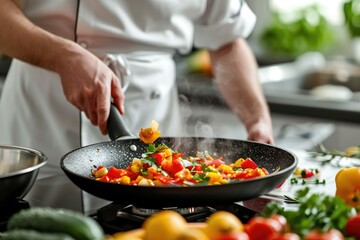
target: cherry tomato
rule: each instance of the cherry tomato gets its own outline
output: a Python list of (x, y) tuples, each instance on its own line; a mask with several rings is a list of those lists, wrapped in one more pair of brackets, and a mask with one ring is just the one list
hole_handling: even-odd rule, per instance
[(231, 233), (223, 234), (215, 238), (214, 240), (250, 240), (250, 239), (247, 233), (243, 232), (235, 232)]
[(360, 239), (360, 214), (359, 214), (349, 217), (345, 226), (345, 230), (346, 236), (353, 237), (357, 238), (355, 239)]
[(314, 172), (312, 170), (308, 169), (303, 169), (301, 173), (302, 178), (309, 178), (314, 176)]
[(281, 226), (281, 230), (279, 230), (283, 232), (289, 229), (286, 228), (288, 228), (287, 223), (287, 219), (282, 215), (278, 214), (274, 214), (270, 216), (270, 218), (275, 220), (279, 222)]
[(304, 240), (344, 240), (344, 237), (341, 232), (335, 229), (330, 229), (330, 230), (326, 232), (322, 232), (317, 229), (313, 229), (315, 230), (310, 231), (307, 236), (305, 236)]
[(295, 233), (291, 233), (290, 232), (286, 233), (277, 235), (270, 239), (273, 240), (299, 240), (301, 239), (299, 235)]
[(275, 236), (279, 234), (282, 229), (282, 228), (281, 224), (277, 220), (269, 218), (258, 217), (254, 217), (246, 224), (245, 228), (245, 232), (250, 236), (248, 237), (252, 240), (270, 240)]

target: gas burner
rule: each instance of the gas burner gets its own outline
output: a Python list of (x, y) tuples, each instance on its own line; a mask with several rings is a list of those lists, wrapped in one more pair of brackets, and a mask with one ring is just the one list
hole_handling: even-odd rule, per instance
[(206, 216), (215, 211), (217, 211), (216, 210), (210, 207), (184, 207), (180, 208), (176, 207), (170, 207), (154, 209), (140, 208), (137, 207), (132, 205), (128, 205), (128, 206), (118, 210), (116, 215), (119, 217), (134, 221), (141, 223), (148, 217), (152, 215), (157, 212), (164, 210), (170, 210), (175, 211), (181, 214), (188, 221), (196, 221), (197, 219), (201, 219)]
[(258, 212), (255, 211), (237, 203), (232, 203), (214, 206), (197, 206), (184, 208), (172, 207), (151, 209), (141, 208), (131, 205), (126, 205), (114, 202), (98, 210), (95, 218), (104, 229), (106, 233), (111, 234), (117, 232), (132, 230), (141, 227), (146, 218), (159, 211), (164, 210), (171, 210), (179, 212), (188, 222), (205, 222), (210, 215), (216, 211), (222, 210), (231, 212), (239, 218), (244, 223), (245, 223)]
[(174, 207), (169, 207), (158, 209), (154, 209), (140, 208), (130, 205), (131, 207), (131, 212), (134, 214), (142, 216), (148, 216), (146, 217), (153, 215), (153, 214), (162, 210), (172, 210), (177, 212), (184, 216), (191, 214), (195, 214), (209, 211), (212, 210), (208, 207), (180, 207), (182, 208)]

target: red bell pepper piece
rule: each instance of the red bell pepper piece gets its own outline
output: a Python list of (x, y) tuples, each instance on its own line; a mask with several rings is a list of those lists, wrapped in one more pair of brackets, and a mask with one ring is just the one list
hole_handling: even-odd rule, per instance
[(110, 178), (106, 175), (103, 175), (105, 176), (102, 176), (99, 180), (103, 182), (110, 182)]
[(108, 172), (107, 175), (111, 180), (114, 179), (119, 178), (123, 176), (127, 176), (130, 177), (131, 180), (135, 180), (139, 174), (137, 173), (135, 173), (127, 169), (121, 169), (113, 167), (111, 167)]
[(241, 163), (241, 167), (244, 169), (246, 168), (250, 168), (254, 169), (258, 167), (256, 163), (251, 159), (250, 158), (246, 158), (244, 161), (244, 162)]
[(156, 162), (157, 165), (160, 166), (161, 166), (161, 165), (165, 158), (163, 154), (159, 153), (153, 153), (155, 154), (151, 154), (150, 157), (155, 158)]
[(180, 158), (184, 157), (183, 156), (183, 153), (172, 153), (172, 159), (174, 160)]
[(168, 161), (163, 161), (163, 164), (161, 166), (163, 170), (167, 172), (170, 176), (173, 176), (178, 172), (184, 169), (184, 167), (180, 159), (174, 159), (176, 160)]

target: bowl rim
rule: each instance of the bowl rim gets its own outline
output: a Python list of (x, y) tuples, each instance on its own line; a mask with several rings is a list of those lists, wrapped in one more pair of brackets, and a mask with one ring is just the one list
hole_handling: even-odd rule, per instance
[(19, 150), (25, 151), (33, 154), (39, 156), (39, 159), (42, 159), (36, 165), (29, 167), (16, 171), (0, 175), (0, 179), (10, 177), (19, 175), (31, 172), (36, 170), (40, 168), (46, 164), (47, 162), (47, 156), (42, 152), (36, 149), (32, 148), (19, 146), (13, 145), (0, 145), (0, 149)]

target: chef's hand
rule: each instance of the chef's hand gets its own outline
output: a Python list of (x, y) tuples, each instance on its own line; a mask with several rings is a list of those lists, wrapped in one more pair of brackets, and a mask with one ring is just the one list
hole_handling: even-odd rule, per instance
[(109, 115), (110, 103), (112, 100), (119, 110), (121, 114), (124, 114), (124, 95), (122, 91), (120, 81), (111, 69), (97, 57), (77, 44), (75, 43), (71, 45), (71, 50), (63, 54), (57, 64), (56, 72), (60, 75), (63, 90), (67, 100), (75, 106), (81, 111), (83, 111), (93, 124), (98, 126), (104, 135), (108, 133), (107, 126), (107, 120)]
[(267, 126), (271, 126), (271, 124), (268, 124), (264, 121), (259, 121), (247, 127), (248, 136), (248, 140), (263, 143), (270, 144), (274, 144), (272, 129)]

